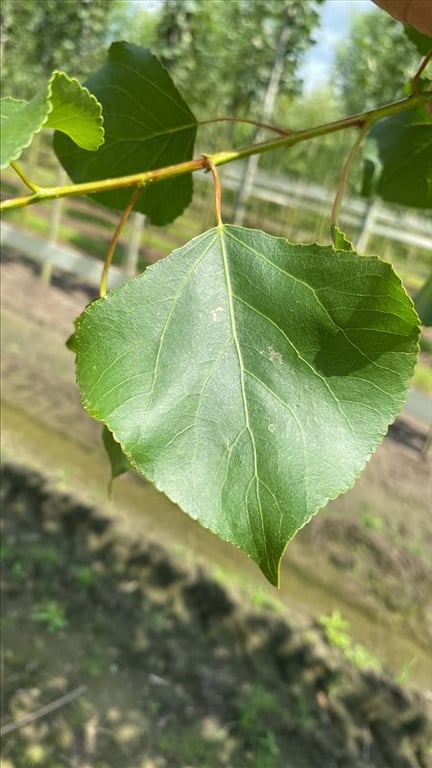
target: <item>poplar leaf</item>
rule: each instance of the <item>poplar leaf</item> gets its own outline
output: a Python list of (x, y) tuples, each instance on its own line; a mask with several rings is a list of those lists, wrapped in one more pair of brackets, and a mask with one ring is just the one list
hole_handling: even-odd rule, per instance
[(106, 424), (132, 465), (195, 519), (254, 559), (270, 582), (278, 585), (280, 561), (287, 543), (321, 506), (352, 486), (402, 406), (416, 359), (419, 330), (416, 312), (391, 266), (380, 259), (318, 245), (294, 245), (262, 232), (234, 226), (220, 226), (200, 236), (100, 300), (90, 304), (76, 324), (76, 367), (83, 405), (92, 416)]
[[(149, 51), (131, 43), (115, 42), (109, 48), (107, 61), (89, 77), (85, 84), (97, 97), (103, 106), (105, 135), (105, 143), (92, 157), (76, 147), (65, 135), (55, 134), (54, 149), (61, 163), (73, 181), (78, 183), (130, 175), (191, 160), (197, 128), (196, 119), (173, 83), (167, 71)], [(162, 225), (175, 219), (190, 202), (192, 195), (192, 177), (190, 173), (144, 187), (134, 209), (146, 215), (153, 224)], [(110, 208), (124, 209), (131, 196), (130, 188), (91, 195), (93, 199)]]
[(402, 205), (426, 209), (432, 209), (432, 115), (424, 108), (401, 113), (381, 120), (374, 124), (369, 133), (364, 147), (364, 169), (362, 194), (366, 196), (377, 195), (386, 201)]
[(422, 286), (413, 298), (414, 305), (423, 325), (432, 326), (432, 270)]

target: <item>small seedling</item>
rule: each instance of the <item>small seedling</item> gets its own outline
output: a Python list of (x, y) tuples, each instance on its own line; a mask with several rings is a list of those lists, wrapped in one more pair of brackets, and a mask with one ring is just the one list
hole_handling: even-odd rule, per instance
[(381, 665), (378, 659), (372, 654), (368, 650), (364, 645), (354, 642), (349, 634), (349, 623), (342, 616), (339, 610), (335, 610), (329, 615), (322, 615), (319, 620), (324, 629), (325, 634), (329, 644), (340, 649), (346, 658), (355, 666), (360, 669), (371, 669), (380, 670)]
[(378, 515), (373, 514), (369, 513), (364, 513), (360, 519), (360, 523), (362, 527), (368, 529), (379, 532), (384, 529), (384, 520)]
[(68, 622), (65, 613), (65, 607), (56, 601), (47, 601), (39, 605), (36, 611), (31, 614), (31, 619), (36, 622), (39, 622), (46, 626), (47, 630), (51, 632), (58, 632), (68, 627)]
[(81, 587), (88, 588), (94, 584), (96, 577), (96, 575), (94, 570), (91, 566), (86, 565), (75, 568), (75, 575), (77, 580)]

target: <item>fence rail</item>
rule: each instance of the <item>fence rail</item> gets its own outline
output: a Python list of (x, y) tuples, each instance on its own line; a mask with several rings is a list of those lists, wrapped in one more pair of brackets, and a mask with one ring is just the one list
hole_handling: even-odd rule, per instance
[[(403, 208), (385, 205), (378, 201), (371, 202), (361, 198), (352, 196), (344, 199), (341, 215), (341, 226), (354, 233), (354, 242), (360, 252), (366, 252), (369, 238), (375, 234), (389, 241), (406, 245), (409, 258), (416, 249), (421, 249), (424, 267), (424, 252), (430, 252), (432, 265), (432, 217), (429, 213), (419, 214)], [(116, 214), (93, 204), (91, 200), (60, 199), (53, 201), (48, 236), (43, 247), (41, 241), (26, 232), (25, 215), (16, 227), (4, 223), (1, 238), (2, 245), (17, 247), (18, 242), (24, 254), (45, 264), (41, 271), (48, 280), (52, 266), (74, 273), (94, 283), (100, 270), (99, 260), (66, 245), (58, 245), (58, 234), (63, 224), (68, 224), (68, 211), (85, 209), (95, 212), (95, 217), (103, 221), (115, 221)], [(278, 208), (266, 215), (266, 226), (271, 225), (273, 215), (277, 226), (280, 222), (280, 235), (285, 231), (280, 213), (277, 209), (303, 211), (313, 214), (316, 218), (311, 226), (311, 239), (317, 239), (317, 231), (322, 223), (328, 219), (334, 192), (320, 185), (310, 184), (285, 176), (276, 176), (258, 169), (249, 200), (252, 210), (256, 201), (271, 204)], [(139, 256), (147, 247), (143, 217), (133, 213), (127, 232), (128, 238), (121, 268), (112, 268), (111, 285), (117, 284), (122, 280), (121, 269), (127, 277), (136, 274)], [(27, 170), (31, 176), (41, 172), (51, 174), (50, 184), (62, 182), (64, 172), (56, 162), (51, 151), (41, 141), (30, 148)], [(236, 163), (219, 169), (223, 188), (231, 192), (231, 198), (236, 198), (242, 182), (244, 169), (242, 163)], [(210, 175), (202, 172), (196, 174), (197, 197), (207, 198), (208, 184), (212, 182)], [(10, 184), (16, 184), (17, 178), (13, 175), (6, 178)], [(307, 229), (300, 226), (302, 237), (309, 236)], [(292, 240), (296, 233), (290, 232)]]
[[(359, 197), (344, 197), (340, 223), (350, 225), (357, 230), (356, 245), (361, 240), (362, 249), (366, 247), (369, 236), (374, 234), (383, 236), (389, 239), (432, 251), (432, 216), (426, 214), (421, 216), (404, 209), (387, 206), (378, 201), (371, 203), (367, 200)], [(308, 184), (285, 177), (277, 177), (258, 170), (251, 199), (257, 199), (289, 208), (301, 208), (325, 217), (330, 209), (333, 201), (334, 192), (318, 185)], [(242, 178), (242, 169), (233, 165), (222, 170), (221, 177), (225, 188), (237, 191)]]

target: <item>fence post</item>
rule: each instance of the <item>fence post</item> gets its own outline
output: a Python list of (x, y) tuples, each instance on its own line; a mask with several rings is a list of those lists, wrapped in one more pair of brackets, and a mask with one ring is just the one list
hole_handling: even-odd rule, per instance
[(135, 211), (131, 216), (131, 223), (132, 225), (123, 269), (127, 277), (131, 277), (137, 274), (138, 270), (138, 260), (142, 234), (146, 223), (146, 216)]
[[(48, 245), (54, 245), (57, 241), (60, 225), (62, 212), (63, 212), (65, 200), (64, 198), (57, 198), (52, 205), (52, 214), (50, 221), (48, 235)], [(42, 282), (48, 285), (51, 281), (53, 268), (52, 262), (48, 260), (44, 260), (41, 267), (40, 276)], [(62, 167), (59, 167), (56, 178), (56, 186), (65, 185), (67, 177), (66, 173)]]
[(378, 214), (379, 205), (377, 199), (371, 199), (366, 202), (365, 212), (355, 239), (355, 246), (357, 251), (361, 253), (366, 250), (369, 237), (371, 231)]

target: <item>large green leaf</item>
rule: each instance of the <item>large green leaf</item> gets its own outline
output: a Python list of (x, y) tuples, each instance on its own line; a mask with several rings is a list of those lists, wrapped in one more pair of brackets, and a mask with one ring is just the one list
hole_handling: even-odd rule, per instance
[(414, 27), (410, 25), (405, 25), (404, 30), (405, 34), (408, 38), (416, 47), (419, 53), (424, 56), (431, 50), (432, 46), (432, 37), (428, 35), (422, 33)]
[(376, 194), (386, 201), (426, 209), (432, 208), (432, 116), (424, 109), (416, 109), (380, 120), (372, 128), (365, 143), (364, 154), (365, 162), (362, 194), (366, 196)]
[(194, 518), (250, 555), (273, 584), (278, 583), (280, 560), (287, 542), (325, 502), (350, 488), (402, 406), (417, 355), (418, 319), (411, 303), (390, 265), (377, 259), (318, 245), (294, 245), (258, 231), (222, 225), (200, 236), (86, 309), (76, 325), (77, 373), (83, 405), (94, 418), (105, 422), (134, 466)]
[[(168, 73), (149, 51), (132, 44), (120, 42), (111, 44), (107, 60), (86, 82), (87, 87), (95, 94), (104, 107), (105, 145), (92, 157), (76, 148), (65, 136), (55, 135), (54, 148), (62, 164), (74, 182), (84, 182), (133, 174), (179, 163), (191, 159), (197, 127), (196, 120), (173, 83)], [(192, 175), (173, 178), (144, 189), (135, 208), (148, 216), (152, 223), (162, 225), (174, 219), (189, 204), (192, 194)], [(131, 192), (127, 189), (98, 194), (92, 197), (108, 207), (123, 209), (129, 201)]]
[(22, 152), (31, 142), (35, 133), (39, 132), (43, 127), (56, 128), (71, 137), (74, 142), (85, 150), (96, 150), (103, 141), (103, 134), (101, 106), (93, 95), (76, 80), (61, 72), (54, 72), (49, 81), (30, 102), (12, 99), (7, 97), (1, 100), (1, 169), (18, 159)]
[(432, 326), (432, 270), (419, 290), (414, 297), (414, 305), (423, 325)]

